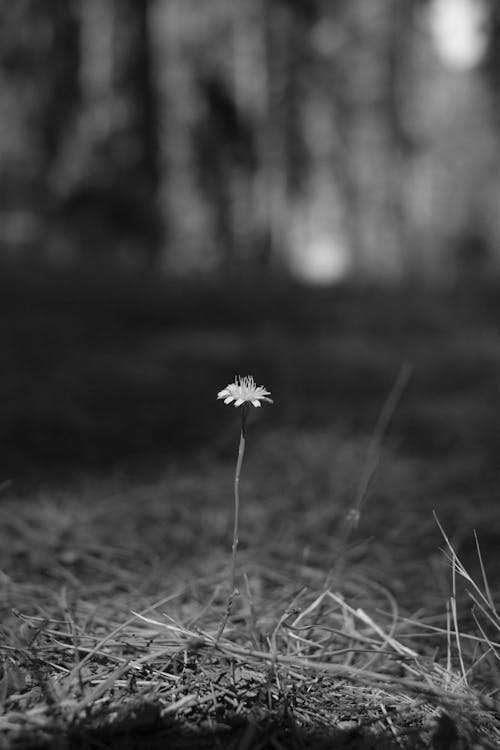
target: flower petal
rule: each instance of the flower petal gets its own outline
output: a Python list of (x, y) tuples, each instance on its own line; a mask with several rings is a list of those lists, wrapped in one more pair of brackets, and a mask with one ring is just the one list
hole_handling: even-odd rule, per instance
[(217, 399), (224, 399), (224, 404), (231, 404), (234, 400), (234, 406), (238, 407), (244, 404), (251, 404), (256, 408), (261, 407), (263, 402), (273, 403), (272, 399), (268, 397), (272, 394), (263, 386), (257, 386), (252, 376), (241, 376), (237, 375), (234, 382), (229, 384), (222, 390), (218, 392)]

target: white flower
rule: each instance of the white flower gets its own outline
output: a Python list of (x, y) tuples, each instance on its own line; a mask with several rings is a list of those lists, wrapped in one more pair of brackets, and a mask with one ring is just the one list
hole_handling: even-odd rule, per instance
[(271, 394), (262, 386), (256, 386), (255, 382), (252, 376), (246, 376), (244, 377), (236, 376), (234, 383), (229, 384), (217, 394), (217, 399), (224, 399), (224, 403), (228, 404), (234, 401), (234, 406), (237, 407), (245, 403), (250, 403), (255, 407), (260, 407), (262, 401), (273, 403), (272, 399), (268, 398)]

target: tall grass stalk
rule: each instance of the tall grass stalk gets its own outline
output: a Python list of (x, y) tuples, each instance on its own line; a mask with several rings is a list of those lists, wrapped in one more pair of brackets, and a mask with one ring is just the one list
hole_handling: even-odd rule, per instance
[(370, 487), (376, 473), (380, 460), (382, 445), (393, 417), (402, 395), (409, 381), (412, 371), (412, 365), (408, 362), (404, 362), (384, 403), (378, 417), (368, 448), (366, 459), (363, 466), (354, 502), (345, 515), (340, 534), (340, 541), (336, 561), (327, 574), (325, 581), (325, 589), (339, 582), (345, 560), (346, 551), (352, 534), (359, 524), (362, 510), (367, 498)]

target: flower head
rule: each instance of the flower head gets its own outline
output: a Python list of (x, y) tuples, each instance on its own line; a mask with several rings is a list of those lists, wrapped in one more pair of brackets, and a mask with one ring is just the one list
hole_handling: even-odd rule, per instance
[(224, 403), (228, 404), (234, 401), (234, 406), (238, 407), (243, 404), (250, 403), (255, 407), (261, 407), (261, 401), (273, 403), (272, 399), (268, 398), (271, 394), (262, 386), (256, 386), (253, 376), (236, 376), (234, 382), (226, 386), (226, 388), (220, 391), (217, 396), (218, 399), (224, 399)]

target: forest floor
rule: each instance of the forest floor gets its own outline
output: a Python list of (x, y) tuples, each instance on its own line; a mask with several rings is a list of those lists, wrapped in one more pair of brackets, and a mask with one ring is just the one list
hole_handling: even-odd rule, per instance
[[(500, 344), (495, 291), (439, 293), (358, 289), (325, 290), (184, 288), (152, 286), (138, 293), (134, 284), (62, 283), (42, 274), (0, 283), (0, 331), (3, 361), (0, 438), (5, 467), (0, 478), (0, 748), (332, 748), (492, 748), (500, 746), (500, 642), (497, 480), (500, 439)], [(234, 467), (238, 443), (238, 412), (216, 400), (216, 393), (234, 378), (236, 368), (270, 389), (276, 402), (251, 413), (241, 483), (240, 541), (237, 560), (239, 592), (222, 633), (230, 586)], [(387, 406), (401, 372), (409, 375), (395, 402)], [(391, 420), (380, 433), (376, 427), (381, 413)], [(359, 524), (345, 532), (358, 510)]]

